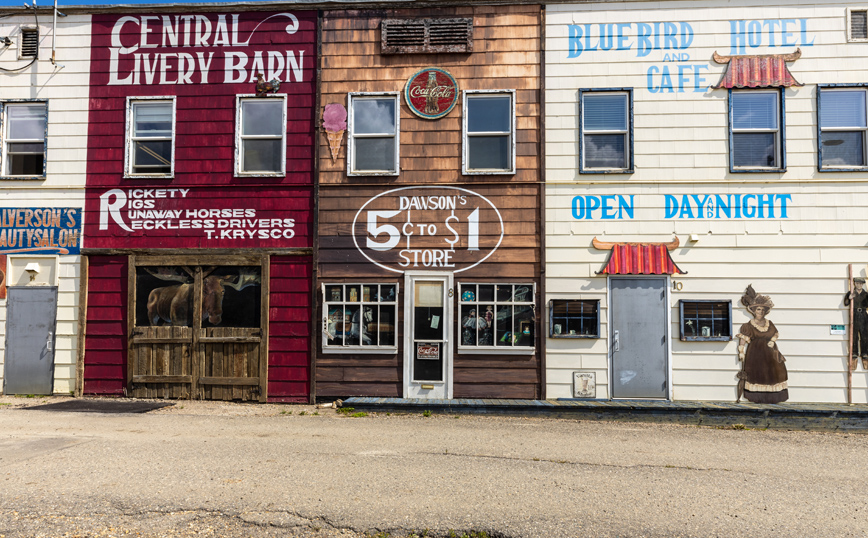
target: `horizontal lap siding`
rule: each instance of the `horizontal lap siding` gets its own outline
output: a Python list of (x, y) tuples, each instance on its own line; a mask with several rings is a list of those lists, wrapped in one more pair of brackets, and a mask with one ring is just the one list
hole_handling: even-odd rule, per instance
[(127, 355), (126, 316), (128, 295), (127, 290), (127, 261), (126, 257), (94, 256), (89, 258), (88, 273), (88, 283), (87, 322), (85, 342), (83, 394), (124, 395)]
[[(868, 83), (868, 50), (863, 43), (847, 43), (847, 8), (865, 8), (858, 2), (775, 2), (742, 1), (722, 7), (704, 3), (700, 9), (685, 9), (681, 2), (636, 2), (627, 10), (604, 3), (548, 6), (546, 18), (546, 204), (547, 210), (546, 299), (597, 299), (601, 307), (601, 339), (588, 340), (547, 340), (547, 396), (571, 397), (573, 370), (596, 371), (597, 397), (609, 396), (607, 278), (598, 274), (610, 253), (592, 248), (593, 237), (611, 241), (667, 242), (677, 235), (682, 244), (670, 254), (686, 275), (672, 275), (682, 288), (669, 291), (669, 304), (673, 397), (678, 400), (736, 400), (737, 342), (680, 342), (679, 300), (703, 299), (732, 302), (733, 334), (751, 317), (738, 301), (749, 284), (776, 304), (768, 316), (779, 330), (778, 348), (786, 358), (790, 402), (846, 402), (848, 335), (830, 334), (831, 325), (847, 325), (849, 312), (841, 300), (848, 288), (848, 264), (853, 263), (854, 276), (865, 276), (868, 265), (866, 242), (868, 191), (864, 172), (817, 172), (817, 83)], [(784, 54), (801, 47), (801, 58), (786, 65), (802, 86), (785, 89), (787, 172), (754, 174), (729, 172), (728, 90), (712, 89), (728, 66), (712, 62), (712, 53), (731, 55), (730, 21), (768, 21), (805, 18), (809, 45), (780, 46), (768, 47), (768, 33), (745, 35), (746, 44), (760, 38), (761, 45), (738, 54)], [(579, 175), (578, 88), (633, 87), (635, 173), (628, 175)], [(569, 58), (569, 25), (589, 23), (596, 34), (600, 23), (624, 24), (653, 23), (659, 21), (689, 22), (695, 32), (689, 49), (673, 51), (654, 50), (641, 57), (635, 47), (626, 51), (585, 51), (577, 57)], [(759, 194), (791, 194), (787, 217), (757, 219), (711, 218), (665, 218), (664, 196), (719, 194)], [(636, 195), (635, 218), (627, 220), (574, 219), (570, 202), (578, 195)], [(648, 68), (668, 66), (676, 85), (678, 65), (706, 65), (702, 92), (684, 91), (648, 91)], [(860, 366), (853, 374), (853, 402), (868, 403), (868, 374)], [(663, 62), (664, 53), (689, 54), (687, 62)]]
[(269, 325), (268, 358), (268, 401), (308, 402), (310, 397), (310, 329), (312, 261), (310, 257), (271, 256), (270, 269)]

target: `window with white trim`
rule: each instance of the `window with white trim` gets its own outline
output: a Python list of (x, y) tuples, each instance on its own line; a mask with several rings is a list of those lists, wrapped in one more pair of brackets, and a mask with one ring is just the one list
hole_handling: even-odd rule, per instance
[(287, 107), (286, 94), (274, 94), (261, 97), (253, 95), (237, 95), (235, 171), (237, 176), (285, 176)]
[(127, 117), (127, 142), (126, 169), (128, 177), (172, 177), (174, 171), (175, 98), (128, 98)]
[(782, 123), (783, 94), (780, 89), (770, 90), (730, 90), (730, 150), (731, 172), (759, 172), (783, 170), (784, 141)]
[(325, 283), (322, 287), (324, 295), (323, 308), (323, 351), (328, 352), (355, 351), (362, 350), (392, 352), (397, 350), (396, 332), (398, 283), (353, 283), (331, 284)]
[(580, 173), (629, 173), (633, 171), (632, 103), (632, 89), (601, 90), (593, 89), (580, 89)]
[(499, 90), (487, 91), (465, 90), (463, 94), (463, 146), (462, 171), (464, 175), (483, 174), (515, 174), (515, 90)]
[(399, 146), (400, 118), (399, 92), (386, 92), (384, 93), (350, 93), (348, 99), (349, 106), (348, 131), (348, 175), (354, 176), (363, 175), (399, 175)]
[(46, 156), (47, 102), (9, 102), (3, 103), (3, 126), (2, 175), (8, 177), (45, 177)]
[(866, 153), (866, 141), (868, 141), (868, 119), (866, 103), (867, 88), (863, 86), (850, 86), (838, 87), (818, 86), (819, 130), (819, 168), (824, 171), (845, 169), (852, 170), (864, 170), (868, 161)]
[(496, 348), (533, 349), (535, 344), (535, 287), (533, 283), (513, 284), (471, 283), (460, 283), (459, 349), (488, 348)]

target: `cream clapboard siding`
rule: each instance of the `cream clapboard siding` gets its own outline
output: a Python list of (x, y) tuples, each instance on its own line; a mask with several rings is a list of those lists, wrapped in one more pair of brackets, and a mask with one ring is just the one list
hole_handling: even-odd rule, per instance
[[(55, 40), (57, 68), (51, 64), (52, 20), (49, 11), (40, 11), (38, 16), (39, 36), (39, 59), (31, 66), (18, 73), (0, 72), (0, 101), (10, 99), (46, 99), (48, 103), (47, 174), (45, 181), (25, 181), (5, 180), (0, 183), (4, 195), (0, 199), (0, 207), (83, 207), (86, 166), (89, 77), (90, 15), (73, 15), (58, 17)], [(57, 268), (58, 282), (58, 301), (55, 350), (54, 393), (69, 393), (75, 390), (79, 298), (80, 256), (58, 256)], [(10, 36), (14, 45), (0, 51), (0, 67), (11, 70), (24, 66), (30, 61), (18, 60), (18, 49), (21, 26), (34, 27), (35, 21), (32, 12), (0, 19), (0, 37)], [(0, 300), (0, 348), (0, 378), (5, 374), (6, 300)]]
[[(787, 359), (790, 402), (846, 402), (847, 336), (830, 335), (830, 324), (847, 324), (848, 312), (841, 301), (847, 288), (847, 264), (854, 263), (854, 276), (866, 276), (868, 257), (868, 174), (861, 172), (817, 172), (817, 83), (868, 83), (868, 43), (846, 43), (846, 9), (866, 4), (819, 1), (778, 3), (738, 0), (730, 2), (638, 2), (548, 5), (546, 16), (546, 278), (547, 302), (555, 298), (598, 299), (601, 305), (601, 338), (593, 340), (547, 339), (546, 393), (549, 398), (572, 397), (572, 371), (596, 371), (599, 398), (609, 398), (607, 279), (594, 273), (602, 269), (610, 253), (592, 248), (593, 236), (608, 241), (668, 242), (676, 234), (682, 242), (671, 258), (688, 274), (671, 276), (684, 287), (679, 291), (669, 289), (672, 397), (677, 400), (734, 400), (738, 368), (736, 342), (680, 342), (678, 300), (682, 299), (732, 300), (734, 332), (751, 317), (738, 301), (749, 283), (760, 293), (770, 295), (776, 306), (769, 316), (780, 332), (779, 347)], [(726, 66), (712, 61), (712, 54), (730, 55), (730, 20), (806, 19), (809, 46), (801, 46), (802, 58), (787, 65), (802, 86), (786, 89), (786, 173), (730, 173), (728, 150), (728, 91), (707, 88), (717, 83)], [(629, 175), (578, 174), (578, 88), (633, 88), (635, 172)], [(636, 50), (583, 52), (578, 58), (568, 58), (569, 24), (658, 22), (689, 22), (695, 33), (689, 50), (657, 51), (638, 58)], [(665, 219), (663, 204), (665, 194), (790, 194), (787, 219)], [(704, 92), (652, 93), (647, 89), (647, 72), (651, 64), (662, 68), (664, 53), (689, 53), (688, 65), (706, 65)], [(570, 203), (575, 195), (620, 195), (635, 195), (635, 217), (631, 220), (574, 220)], [(868, 402), (868, 375), (860, 365), (853, 375), (853, 402)], [(747, 48), (742, 54), (780, 54), (793, 52), (796, 46)], [(698, 234), (699, 241), (688, 242), (689, 234)]]

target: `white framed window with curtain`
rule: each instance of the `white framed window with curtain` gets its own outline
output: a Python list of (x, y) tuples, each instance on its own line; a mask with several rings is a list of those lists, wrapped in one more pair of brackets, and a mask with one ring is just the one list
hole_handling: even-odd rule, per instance
[(818, 139), (819, 155), (818, 162), (820, 171), (864, 171), (868, 166), (868, 155), (866, 155), (866, 142), (868, 138), (868, 105), (868, 89), (864, 85), (830, 86), (819, 85), (818, 90), (819, 141)]
[(2, 103), (2, 118), (3, 122), (2, 135), (2, 172), (3, 177), (26, 179), (31, 178), (44, 178), (46, 174), (46, 149), (48, 105), (46, 101), (17, 101)]
[(580, 173), (632, 173), (633, 169), (632, 89), (579, 89), (580, 109)]
[(236, 127), (235, 176), (277, 177), (285, 175), (286, 159), (286, 135), (287, 109), (286, 94), (271, 94), (263, 97), (252, 95), (238, 95), (236, 103)]
[(148, 178), (156, 177), (165, 178), (174, 176), (175, 104), (175, 97), (127, 97), (125, 172), (125, 177)]
[(348, 93), (348, 176), (399, 176), (400, 107), (399, 92), (367, 93)]
[(730, 106), (730, 172), (779, 172), (785, 170), (785, 138), (784, 133), (783, 92), (780, 88), (768, 90), (730, 90), (729, 102)]
[(462, 173), (466, 175), (487, 174), (514, 174), (516, 170), (515, 163), (516, 146), (515, 141), (515, 90), (465, 90), (463, 94), (462, 141), (463, 145), (462, 166)]

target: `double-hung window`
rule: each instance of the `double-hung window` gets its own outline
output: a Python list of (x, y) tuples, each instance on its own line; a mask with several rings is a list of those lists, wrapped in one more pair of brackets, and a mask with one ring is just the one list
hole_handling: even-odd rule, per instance
[(464, 96), (462, 173), (466, 175), (479, 174), (515, 174), (515, 90), (472, 91), (466, 89)]
[(632, 89), (607, 90), (581, 89), (579, 93), (580, 103), (580, 173), (629, 173), (633, 172), (632, 99)]
[(45, 177), (46, 155), (47, 102), (14, 102), (3, 103), (3, 136), (2, 175), (8, 177)]
[(779, 172), (785, 169), (784, 155), (783, 100), (783, 91), (779, 89), (770, 90), (730, 90), (730, 160), (732, 172)]
[(237, 95), (236, 112), (236, 133), (235, 172), (236, 176), (284, 176), (286, 169), (286, 141), (287, 103), (285, 94), (276, 94), (263, 97), (251, 95)]
[(174, 161), (175, 103), (174, 98), (164, 98), (128, 98), (127, 115), (127, 132), (126, 173), (127, 177), (174, 177)]
[(866, 94), (868, 90), (865, 86), (818, 86), (819, 132), (819, 167), (820, 171), (864, 170), (868, 161), (866, 154), (866, 134), (868, 134), (868, 117), (866, 117)]
[(385, 93), (349, 93), (348, 175), (354, 176), (367, 175), (388, 175), (397, 176), (399, 172), (399, 142), (400, 138), (399, 93), (395, 92)]

